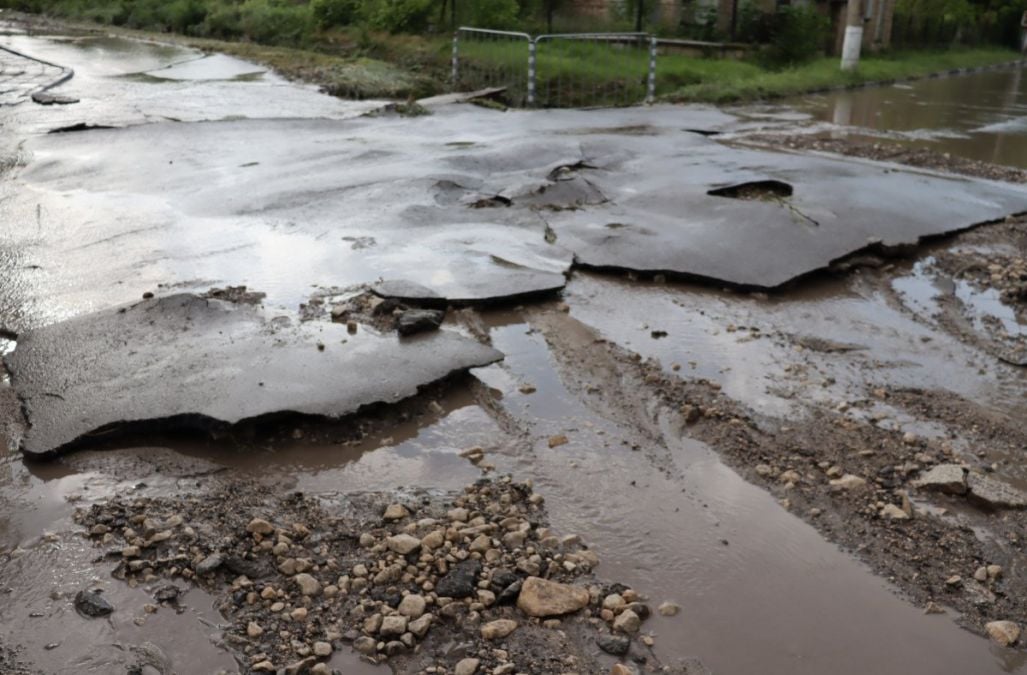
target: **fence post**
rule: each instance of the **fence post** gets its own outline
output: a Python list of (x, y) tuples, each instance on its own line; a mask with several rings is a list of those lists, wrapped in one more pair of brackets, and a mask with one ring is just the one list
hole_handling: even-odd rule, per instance
[(646, 103), (651, 104), (655, 101), (656, 87), (656, 70), (657, 48), (658, 41), (656, 37), (651, 37), (650, 40), (648, 77)]
[(536, 71), (536, 39), (529, 38), (528, 80), (527, 85), (527, 106), (531, 107), (535, 105)]
[(455, 88), (458, 82), (459, 68), (459, 31), (454, 31), (452, 46), (452, 52), (451, 75), (452, 84)]

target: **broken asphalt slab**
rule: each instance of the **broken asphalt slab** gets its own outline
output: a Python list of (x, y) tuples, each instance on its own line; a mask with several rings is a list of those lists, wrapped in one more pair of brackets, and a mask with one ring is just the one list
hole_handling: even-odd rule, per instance
[(680, 134), (669, 138), (643, 136), (633, 139), (629, 153), (625, 153), (622, 140), (614, 136), (598, 139), (584, 149), (592, 167), (577, 171), (607, 198), (604, 203), (574, 210), (564, 210), (545, 216), (561, 244), (571, 249), (580, 263), (591, 268), (670, 273), (748, 287), (775, 288), (864, 248), (914, 246), (922, 240), (1027, 211), (1027, 188), (899, 168), (880, 163), (738, 149), (695, 135)]
[[(673, 108), (501, 112), (454, 104), (417, 118), (269, 119), (151, 125), (31, 138), (24, 145), (32, 161), (13, 176), (7, 209), (13, 243), (33, 244), (34, 263), (53, 273), (39, 276), (38, 297), (55, 307), (124, 303), (160, 282), (195, 292), (211, 284), (245, 284), (267, 291), (269, 305), (294, 306), (309, 296), (310, 286), (342, 288), (385, 280), (452, 303), (479, 303), (558, 291), (573, 265), (699, 277), (730, 285), (775, 288), (866, 246), (907, 244), (1027, 210), (1027, 188), (897, 168), (886, 164), (733, 148), (687, 130), (727, 126), (731, 117), (706, 108)], [(736, 199), (734, 185), (775, 184), (780, 190), (761, 199)]]
[(393, 403), (416, 394), (419, 387), (466, 369), (490, 364), (502, 358), (502, 353), (450, 331), (436, 331), (400, 340), (395, 334), (381, 335), (361, 327), (356, 334), (348, 334), (346, 325), (317, 322), (296, 323), (284, 317), (266, 318), (262, 309), (181, 293), (84, 316), (23, 333), (14, 352), (5, 358), (16, 391), (22, 402), (29, 426), (21, 445), (26, 455), (47, 456), (68, 448), (90, 433), (155, 421), (214, 428), (281, 412), (340, 418), (373, 403)]

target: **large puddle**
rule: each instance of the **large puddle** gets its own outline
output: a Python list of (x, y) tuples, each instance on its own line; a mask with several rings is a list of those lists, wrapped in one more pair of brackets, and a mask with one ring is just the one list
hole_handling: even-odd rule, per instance
[(961, 76), (943, 77), (893, 85), (807, 96), (787, 103), (793, 108), (808, 114), (816, 120), (842, 128), (828, 133), (859, 134), (861, 129), (871, 130), (891, 140), (991, 163), (1027, 168), (1027, 75), (1023, 66)]

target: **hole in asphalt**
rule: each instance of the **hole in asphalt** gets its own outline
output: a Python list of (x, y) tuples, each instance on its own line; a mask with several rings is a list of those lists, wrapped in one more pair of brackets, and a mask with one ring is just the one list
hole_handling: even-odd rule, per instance
[(742, 183), (709, 190), (707, 195), (746, 200), (774, 201), (792, 196), (794, 190), (790, 184), (775, 180), (763, 180)]

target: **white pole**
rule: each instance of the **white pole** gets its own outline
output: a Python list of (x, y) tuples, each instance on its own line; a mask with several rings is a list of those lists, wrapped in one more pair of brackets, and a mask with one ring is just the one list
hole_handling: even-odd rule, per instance
[(861, 0), (848, 0), (847, 13), (847, 19), (842, 48), (841, 67), (842, 71), (851, 71), (856, 69), (859, 63), (863, 33), (863, 13)]

